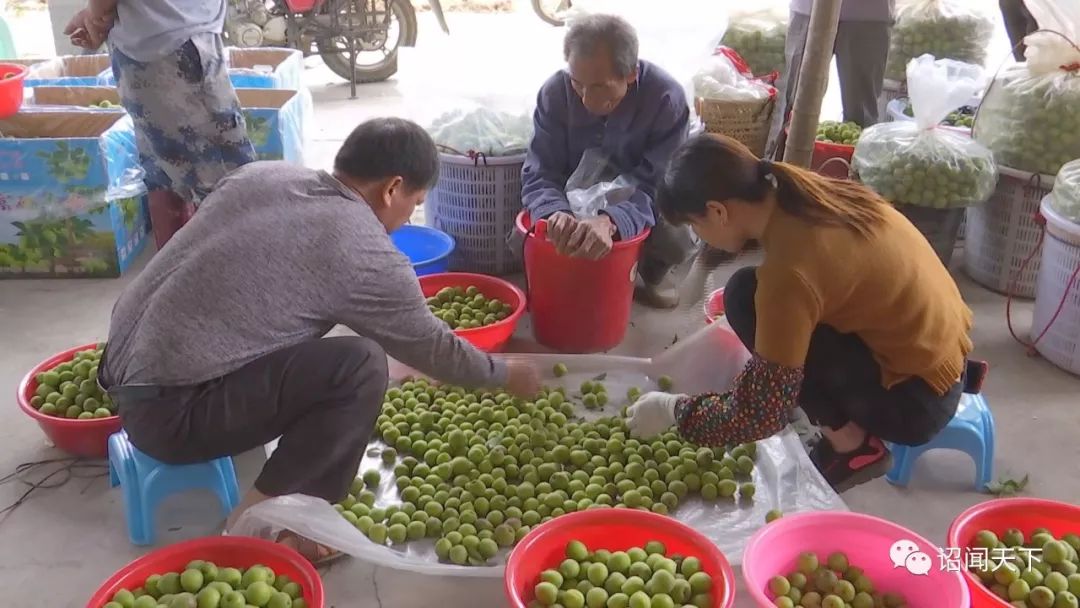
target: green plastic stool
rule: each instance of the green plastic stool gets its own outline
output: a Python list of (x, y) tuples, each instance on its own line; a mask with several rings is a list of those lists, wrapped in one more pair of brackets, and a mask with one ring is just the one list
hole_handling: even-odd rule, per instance
[(0, 59), (15, 59), (18, 57), (11, 31), (3, 15), (0, 15)]

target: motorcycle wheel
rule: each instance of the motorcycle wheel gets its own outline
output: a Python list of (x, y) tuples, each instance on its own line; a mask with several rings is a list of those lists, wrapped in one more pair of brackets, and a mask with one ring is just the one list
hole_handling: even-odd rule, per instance
[[(398, 69), (397, 50), (400, 46), (415, 46), (418, 28), (415, 10), (409, 0), (382, 0), (388, 3), (392, 15), (391, 26), (396, 22), (398, 29), (397, 39), (392, 49), (388, 53), (385, 46), (377, 51), (363, 51), (357, 56), (356, 75), (356, 83), (366, 83), (384, 81), (394, 75)], [(352, 68), (345, 40), (341, 37), (320, 39), (315, 42), (319, 53), (325, 63), (334, 73), (348, 81), (352, 79)], [(361, 63), (364, 53), (382, 52), (386, 55), (383, 59), (374, 63)], [(357, 2), (361, 0), (341, 0), (330, 3), (332, 10), (338, 10), (347, 2)]]
[(557, 0), (557, 3), (552, 0), (531, 0), (534, 11), (542, 20), (549, 24), (557, 27), (561, 27), (565, 24), (563, 20), (556, 15), (570, 8), (572, 3), (571, 0)]

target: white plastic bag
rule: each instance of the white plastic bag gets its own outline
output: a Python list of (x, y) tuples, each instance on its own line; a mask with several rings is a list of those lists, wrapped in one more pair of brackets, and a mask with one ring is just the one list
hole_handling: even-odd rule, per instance
[(596, 217), (605, 208), (628, 200), (636, 189), (636, 183), (630, 178), (619, 175), (617, 169), (598, 148), (589, 148), (583, 153), (582, 158), (574, 172), (567, 181), (566, 193), (569, 204), (575, 216), (582, 218)]
[(997, 169), (990, 151), (967, 136), (939, 127), (940, 122), (952, 111), (965, 104), (982, 85), (982, 67), (946, 59), (936, 60), (929, 54), (910, 61), (907, 72), (908, 86), (914, 114), (914, 121), (881, 123), (864, 130), (854, 151), (853, 167), (861, 180), (891, 202), (937, 208), (951, 208), (982, 204), (992, 194), (997, 181)]
[(1050, 205), (1052, 209), (1070, 221), (1080, 224), (1080, 159), (1064, 164), (1056, 178), (1053, 190), (1050, 195)]
[(783, 70), (785, 63), (785, 47), (788, 24), (788, 13), (774, 6), (770, 8), (733, 12), (728, 29), (722, 39), (722, 44), (731, 48), (738, 52), (748, 64), (753, 74), (759, 76)]
[(761, 81), (752, 79), (741, 73), (729, 57), (720, 52), (705, 59), (693, 79), (694, 97), (702, 99), (730, 101), (740, 101), (767, 100), (772, 93), (773, 88)]
[(1062, 165), (1080, 157), (1080, 31), (1080, 1), (1065, 2), (1054, 0), (1025, 0), (1027, 5), (1042, 30), (1025, 37), (1027, 62), (1008, 66), (997, 76), (984, 97), (974, 129), (975, 139), (992, 150), (999, 164), (1023, 171), (1055, 176)]
[(895, 25), (892, 30), (889, 55), (886, 70), (886, 78), (902, 82), (906, 74), (906, 66), (911, 59), (927, 54), (940, 58), (982, 65), (986, 57), (986, 49), (993, 33), (994, 21), (976, 0), (901, 0), (897, 6)]
[(532, 136), (533, 126), (531, 117), (527, 112), (511, 113), (480, 107), (470, 110), (456, 109), (442, 114), (429, 125), (428, 130), (436, 144), (449, 148), (460, 153), (477, 152), (491, 157), (506, 156), (524, 153)]

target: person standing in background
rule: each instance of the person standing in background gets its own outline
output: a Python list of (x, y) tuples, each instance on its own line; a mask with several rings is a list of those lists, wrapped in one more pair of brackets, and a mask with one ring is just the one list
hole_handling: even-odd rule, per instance
[[(896, 0), (843, 0), (834, 46), (841, 93), (844, 120), (854, 122), (865, 128), (878, 122), (878, 100), (882, 91)], [(794, 102), (810, 23), (810, 14), (813, 0), (792, 0), (790, 20), (785, 52), (786, 62), (779, 87), (782, 92), (779, 110), (775, 113), (769, 139), (769, 151), (774, 158), (783, 158), (785, 138), (783, 130)]]
[(230, 81), (222, 38), (226, 9), (226, 0), (89, 0), (86, 8), (75, 15), (65, 30), (75, 45), (93, 50), (108, 40), (121, 103), (133, 119), (146, 185), (150, 192), (150, 210), (155, 240), (159, 250), (184, 223), (222, 176), (257, 158), (248, 136), (239, 101)]
[(999, 4), (1008, 36), (1013, 47), (1013, 56), (1017, 62), (1025, 61), (1025, 49), (1024, 38), (1038, 29), (1038, 25), (1033, 17), (1024, 4), (1023, 0), (999, 0)]

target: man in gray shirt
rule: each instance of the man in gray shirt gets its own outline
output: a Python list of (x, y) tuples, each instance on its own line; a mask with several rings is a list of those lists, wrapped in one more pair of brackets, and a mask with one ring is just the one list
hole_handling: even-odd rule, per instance
[[(280, 436), (279, 446), (229, 522), (250, 505), (270, 497), (298, 492), (337, 502), (355, 476), (388, 385), (386, 354), (438, 380), (473, 387), (505, 386), (517, 395), (534, 396), (539, 389), (537, 372), (520, 361), (496, 361), (455, 336), (446, 324), (430, 314), (409, 261), (396, 249), (387, 234), (406, 222), (437, 177), (437, 149), (423, 128), (401, 119), (376, 119), (356, 127), (337, 154), (333, 174), (279, 162), (255, 162), (223, 178), (197, 214), (124, 291), (115, 305), (99, 381), (114, 399), (131, 442), (155, 459), (176, 464), (203, 461), (256, 448)], [(319, 339), (339, 323), (359, 335)]]

